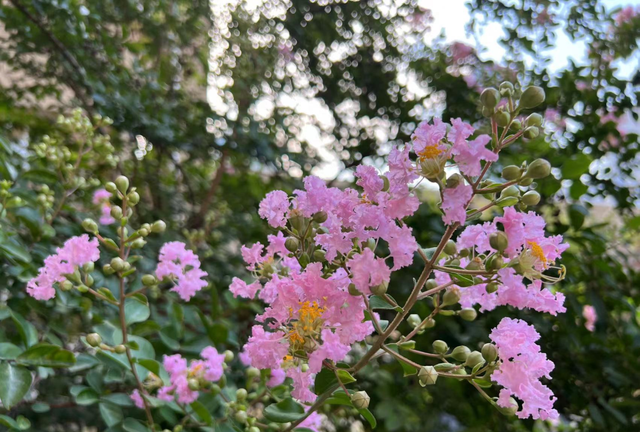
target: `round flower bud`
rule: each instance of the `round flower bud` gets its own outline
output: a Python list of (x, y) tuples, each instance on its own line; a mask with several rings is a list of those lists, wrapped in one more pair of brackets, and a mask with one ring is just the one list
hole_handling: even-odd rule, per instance
[(474, 351), (470, 353), (465, 362), (465, 366), (471, 367), (472, 368), (478, 364), (483, 363), (485, 361), (482, 355), (479, 351)]
[(539, 114), (538, 113), (534, 113), (530, 115), (525, 119), (525, 125), (528, 126), (537, 126), (537, 127), (541, 126), (543, 121), (543, 117)]
[(516, 401), (513, 397), (509, 397), (509, 407), (505, 408), (498, 405), (496, 405), (499, 411), (503, 414), (509, 416), (515, 415), (519, 407)]
[(327, 219), (328, 216), (326, 212), (322, 211), (318, 212), (313, 215), (313, 221), (319, 223), (324, 223)]
[(482, 267), (482, 261), (477, 257), (475, 258), (469, 262), (465, 268), (469, 270), (480, 270)]
[(498, 111), (494, 116), (494, 118), (499, 127), (504, 127), (508, 126), (511, 119), (511, 115), (508, 112), (504, 111)]
[(483, 116), (487, 118), (489, 118), (494, 115), (495, 111), (495, 108), (489, 108), (485, 106), (483, 106), (481, 111)]
[(449, 347), (448, 347), (447, 343), (441, 340), (437, 340), (432, 343), (433, 351), (439, 354), (443, 354), (447, 352)]
[(410, 314), (408, 318), (407, 319), (407, 323), (411, 326), (415, 328), (419, 326), (420, 325), (422, 321), (421, 317), (417, 314)]
[(122, 344), (115, 346), (115, 348), (114, 349), (116, 353), (121, 354), (125, 353), (126, 351), (126, 347), (123, 345)]
[(425, 284), (425, 288), (428, 290), (430, 290), (438, 286), (438, 284), (436, 280), (434, 279), (429, 279)]
[(446, 188), (454, 188), (463, 183), (464, 183), (464, 179), (460, 174), (456, 173), (454, 173), (447, 179), (446, 184)]
[(510, 166), (505, 167), (502, 172), (502, 176), (505, 180), (510, 181), (512, 181), (518, 179), (522, 176), (522, 172), (520, 168), (518, 166), (512, 165), (508, 165)]
[(487, 284), (485, 289), (487, 293), (493, 293), (497, 291), (499, 287), (499, 284), (495, 282), (491, 282)]
[(551, 166), (549, 162), (543, 159), (535, 159), (528, 167), (525, 176), (534, 179), (539, 179), (547, 177), (551, 171)]
[(382, 282), (382, 283), (375, 286), (371, 287), (371, 292), (375, 295), (379, 296), (383, 296), (387, 291), (388, 287), (388, 283), (386, 282)]
[(195, 391), (199, 390), (200, 389), (200, 385), (198, 380), (194, 378), (190, 378), (189, 380), (188, 378), (188, 386), (190, 390)]
[(522, 128), (522, 122), (518, 119), (514, 119), (511, 124), (510, 129), (510, 130), (517, 131), (521, 130)]
[(299, 242), (296, 238), (292, 237), (288, 237), (285, 241), (285, 247), (288, 251), (293, 252), (297, 251), (299, 247)]
[(138, 238), (131, 243), (131, 248), (134, 249), (140, 249), (145, 246), (147, 242), (143, 239), (142, 238)]
[(500, 84), (499, 89), (500, 93), (503, 95), (507, 96), (512, 93), (513, 93), (514, 89), (514, 85), (512, 83), (505, 81)]
[(123, 194), (127, 193), (126, 192), (129, 187), (129, 181), (127, 177), (123, 176), (118, 176), (115, 181), (115, 185), (116, 185), (118, 190)]
[(503, 208), (511, 206), (515, 206), (519, 201), (518, 197), (504, 197), (499, 199), (496, 203), (499, 207)]
[(434, 319), (432, 318), (428, 318), (425, 322), (423, 326), (424, 329), (431, 328), (433, 328), (434, 327), (436, 323)]
[(496, 250), (500, 252), (504, 252), (508, 246), (508, 239), (505, 233), (501, 231), (496, 231), (498, 232), (492, 233), (489, 237), (489, 242), (491, 247)]
[(443, 175), (443, 170), (444, 166), (439, 160), (433, 159), (428, 158), (420, 161), (420, 174), (426, 178), (432, 180), (438, 179), (442, 173)]
[(498, 90), (494, 88), (490, 87), (483, 90), (480, 97), (480, 100), (483, 106), (493, 110), (497, 105), (500, 99), (500, 94)]
[(473, 308), (463, 308), (459, 313), (459, 315), (463, 320), (468, 321), (473, 321), (477, 318), (477, 313), (475, 309)]
[(444, 252), (448, 255), (455, 255), (457, 252), (457, 248), (456, 244), (453, 240), (449, 240), (446, 244), (444, 248)]
[(117, 191), (117, 187), (115, 183), (111, 182), (107, 182), (105, 185), (105, 188), (108, 192), (113, 193)]
[(72, 288), (73, 290), (73, 283), (68, 280), (65, 280), (59, 284), (61, 289), (64, 291), (70, 291)]
[(521, 201), (523, 203), (528, 206), (533, 206), (537, 205), (540, 201), (541, 197), (539, 193), (535, 191), (528, 191), (522, 196)]
[(419, 384), (423, 387), (436, 384), (438, 377), (438, 373), (433, 366), (424, 366), (420, 368), (418, 374)]
[(103, 273), (106, 275), (111, 275), (115, 273), (115, 270), (110, 266), (112, 265), (107, 264), (103, 266)]
[(258, 427), (254, 426), (253, 426), (248, 429), (248, 432), (261, 432), (261, 431)]
[(533, 179), (532, 178), (524, 177), (518, 183), (518, 185), (523, 186), (529, 186), (533, 183)]
[(118, 272), (124, 270), (125, 268), (125, 262), (121, 258), (117, 257), (111, 260), (110, 264), (111, 268)]
[(514, 185), (512, 185), (502, 190), (500, 197), (519, 197), (520, 195), (520, 191), (518, 187)]
[(495, 345), (490, 343), (485, 343), (481, 349), (481, 353), (484, 359), (489, 363), (495, 361), (498, 355), (496, 346)]
[(224, 360), (226, 363), (230, 363), (234, 358), (235, 357), (233, 352), (229, 350), (225, 350), (227, 351), (224, 351)]
[(245, 411), (237, 411), (234, 416), (235, 420), (239, 423), (243, 424), (247, 422), (248, 415), (247, 414)]
[(498, 255), (492, 255), (486, 264), (486, 269), (490, 271), (493, 271), (498, 270), (502, 268), (504, 264), (504, 261), (502, 257)]
[(540, 87), (536, 86), (530, 86), (525, 89), (521, 95), (520, 100), (519, 107), (522, 109), (529, 109), (534, 108), (544, 102), (545, 98), (545, 94), (544, 90)]
[(90, 275), (86, 275), (85, 280), (85, 285), (87, 285), (89, 287), (93, 286), (94, 282), (94, 278)]
[(89, 289), (86, 285), (82, 284), (81, 284), (76, 287), (76, 288), (80, 293), (84, 293), (88, 292)]
[(151, 286), (157, 284), (158, 282), (155, 276), (150, 274), (145, 274), (147, 275), (142, 276), (142, 282), (144, 286)]
[(131, 205), (135, 205), (139, 203), (140, 199), (140, 195), (136, 192), (130, 192), (127, 196), (128, 203)]
[(166, 229), (166, 224), (164, 221), (161, 220), (155, 221), (151, 227), (151, 231), (154, 233), (161, 233), (165, 231)]
[(326, 257), (326, 252), (323, 250), (319, 249), (314, 251), (313, 256), (314, 261), (318, 262), (322, 262), (326, 261), (325, 255)]
[(95, 221), (89, 218), (83, 220), (82, 224), (83, 230), (84, 228), (87, 232), (94, 233), (98, 231), (98, 227)]
[(456, 360), (462, 362), (466, 361), (466, 360), (470, 353), (470, 349), (468, 347), (464, 346), (457, 346), (451, 353), (451, 357), (452, 357)]
[(247, 370), (247, 377), (251, 379), (258, 378), (260, 375), (260, 370), (254, 367), (249, 367)]
[(236, 394), (236, 400), (240, 402), (246, 400), (247, 396), (247, 390), (243, 388), (239, 388), (241, 389), (237, 389)]
[(452, 305), (458, 303), (461, 298), (461, 294), (459, 289), (455, 287), (447, 289), (447, 290), (443, 296), (442, 305), (443, 306), (447, 306)]
[(356, 287), (355, 284), (351, 283), (350, 285), (349, 283), (348, 290), (349, 294), (353, 296), (360, 296), (361, 294)]
[(300, 367), (301, 372), (306, 373), (308, 371), (309, 367), (309, 365), (305, 363), (306, 364), (302, 364)]
[(370, 400), (370, 398), (366, 392), (364, 391), (360, 391), (353, 393), (350, 397), (352, 403), (355, 408), (359, 409), (364, 409), (368, 408)]
[(150, 232), (149, 233), (149, 229), (145, 228), (140, 228), (137, 232), (140, 237), (144, 237), (143, 238), (148, 236)]
[(96, 333), (91, 333), (86, 336), (86, 340), (89, 345), (93, 347), (97, 347), (102, 343), (102, 339), (100, 335)]
[(123, 215), (122, 207), (115, 205), (111, 207), (110, 211), (110, 215), (117, 220), (122, 219)]
[(525, 130), (523, 134), (524, 138), (529, 139), (533, 139), (539, 136), (539, 129), (534, 126), (530, 126), (525, 129)]

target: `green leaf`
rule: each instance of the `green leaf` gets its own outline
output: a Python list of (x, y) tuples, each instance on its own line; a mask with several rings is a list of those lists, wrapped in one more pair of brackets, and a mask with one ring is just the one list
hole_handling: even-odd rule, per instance
[(137, 296), (133, 296), (125, 300), (125, 308), (126, 324), (129, 325), (134, 323), (146, 321), (150, 315), (150, 310), (147, 301), (143, 301)]
[(579, 178), (582, 174), (588, 172), (592, 159), (591, 157), (583, 153), (580, 153), (573, 156), (569, 159), (563, 164), (561, 169), (562, 175), (564, 179), (570, 179), (574, 180)]
[(585, 218), (588, 214), (588, 210), (584, 206), (577, 204), (570, 205), (568, 210), (570, 222), (573, 229), (578, 230), (584, 224)]
[(18, 423), (12, 418), (8, 416), (4, 415), (0, 415), (0, 425), (5, 426), (12, 429), (19, 429)]
[(124, 430), (128, 432), (149, 432), (149, 429), (143, 424), (139, 421), (132, 418), (126, 418), (123, 423), (122, 425)]
[(104, 402), (100, 402), (99, 407), (100, 413), (103, 419), (107, 426), (111, 426), (115, 425), (119, 423), (123, 420), (123, 415), (122, 410), (119, 406), (112, 403), (103, 401)]
[(143, 367), (156, 375), (160, 375), (160, 363), (155, 360), (149, 359), (135, 359), (136, 363), (137, 363)]
[(94, 390), (89, 388), (86, 388), (80, 392), (75, 398), (78, 405), (91, 405), (99, 401), (99, 395)]
[(109, 402), (116, 405), (124, 407), (129, 407), (134, 405), (129, 395), (122, 393), (114, 393), (110, 394), (101, 396), (101, 400)]
[(275, 404), (270, 405), (265, 408), (263, 413), (265, 418), (270, 421), (278, 423), (282, 423), (293, 422), (299, 419), (304, 415), (305, 411), (304, 407), (290, 398), (284, 400)]
[[(372, 309), (378, 309), (395, 310), (397, 307), (388, 302), (384, 298), (374, 295), (369, 298), (370, 305)], [(390, 296), (388, 297), (391, 297), (394, 302), (395, 300)]]
[[(320, 395), (327, 391), (331, 387), (337, 384), (338, 382), (336, 375), (331, 369), (323, 368), (316, 376), (314, 384), (314, 390), (317, 395)], [(344, 385), (357, 381), (349, 372), (343, 370), (339, 370), (337, 374), (340, 376), (340, 380)]]
[(32, 366), (57, 367), (65, 367), (72, 366), (76, 360), (74, 355), (69, 351), (63, 349), (55, 345), (41, 343), (30, 348), (25, 351), (16, 358), (16, 361), (20, 363)]
[(38, 342), (38, 334), (36, 328), (31, 323), (27, 321), (19, 314), (11, 310), (11, 317), (22, 339), (27, 347), (34, 345)]
[(629, 229), (636, 230), (640, 228), (640, 216), (636, 216), (626, 221), (626, 225)]
[[(395, 359), (400, 363), (403, 370), (404, 376), (405, 377), (417, 374), (418, 370), (416, 367), (404, 361), (397, 358)], [(392, 350), (396, 352), (398, 352), (399, 348), (397, 344), (391, 344), (387, 346)]]
[(450, 276), (456, 281), (456, 285), (460, 286), (461, 287), (468, 287), (474, 285), (473, 279), (471, 276), (455, 273), (450, 273)]
[(196, 400), (189, 405), (197, 415), (199, 419), (208, 425), (213, 425), (213, 418), (211, 414), (204, 405), (200, 402)]
[(473, 381), (481, 387), (484, 388), (488, 388), (492, 387), (493, 383), (492, 385), (491, 381), (477, 378), (479, 379), (474, 379)]
[(170, 337), (164, 330), (159, 332), (159, 335), (162, 342), (172, 351), (178, 351), (180, 348), (180, 343), (176, 340), (171, 337)]
[(0, 363), (0, 387), (0, 400), (6, 409), (10, 409), (19, 402), (20, 402), (31, 386), (32, 380), (31, 372), (27, 369), (21, 366), (14, 365), (7, 363)]
[(22, 351), (19, 347), (10, 343), (0, 343), (0, 360), (12, 360), (16, 358)]
[(38, 413), (42, 413), (50, 411), (51, 408), (49, 404), (40, 402), (39, 402), (32, 405), (31, 408), (34, 412)]
[(25, 263), (31, 263), (31, 256), (26, 248), (13, 238), (6, 238), (3, 233), (0, 237), (0, 251), (4, 252), (5, 256), (14, 260), (19, 261)]
[(358, 409), (359, 413), (367, 420), (370, 425), (372, 429), (375, 429), (377, 425), (377, 422), (374, 416), (369, 409), (365, 408), (366, 409)]

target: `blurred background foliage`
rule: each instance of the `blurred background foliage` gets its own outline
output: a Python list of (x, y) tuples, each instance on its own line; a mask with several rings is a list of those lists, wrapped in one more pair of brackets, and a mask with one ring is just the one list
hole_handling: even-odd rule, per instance
[[(366, 368), (358, 382), (371, 396), (380, 431), (523, 431), (528, 430), (631, 431), (640, 425), (640, 310), (638, 246), (638, 134), (624, 127), (638, 118), (639, 75), (622, 78), (618, 66), (638, 53), (640, 16), (621, 21), (618, 13), (597, 0), (470, 0), (470, 35), (478, 35), (491, 23), (503, 26), (505, 55), (500, 62), (488, 61), (479, 48), (448, 40), (443, 34), (427, 39), (434, 16), (417, 1), (287, 1), (119, 0), (5, 0), (0, 6), (0, 176), (7, 181), (0, 224), (0, 342), (24, 346), (41, 339), (81, 352), (79, 338), (91, 327), (106, 331), (114, 311), (107, 306), (91, 311), (86, 297), (63, 295), (41, 304), (26, 296), (23, 288), (47, 256), (67, 238), (80, 233), (79, 221), (100, 212), (91, 202), (92, 192), (121, 173), (129, 176), (143, 198), (134, 217), (139, 223), (165, 219), (171, 229), (148, 250), (150, 267), (162, 242), (180, 238), (198, 252), (212, 284), (193, 301), (183, 305), (166, 295), (151, 297), (151, 319), (137, 324), (133, 333), (149, 340), (149, 357), (179, 351), (189, 356), (210, 342), (221, 348), (241, 347), (259, 304), (234, 300), (226, 289), (233, 276), (243, 274), (238, 245), (264, 239), (268, 228), (257, 216), (257, 205), (266, 192), (276, 188), (292, 191), (306, 174), (316, 173), (339, 185), (348, 183), (352, 167), (364, 161), (382, 168), (391, 145), (407, 141), (418, 122), (439, 115), (483, 124), (478, 101), (481, 89), (506, 80), (545, 87), (546, 133), (534, 140), (507, 148), (505, 165), (544, 156), (557, 169), (537, 187), (544, 199), (537, 210), (547, 217), (550, 233), (562, 233), (573, 245), (563, 258), (569, 275), (559, 288), (567, 295), (567, 313), (556, 317), (504, 309), (482, 316), (472, 324), (446, 317), (418, 340), (419, 350), (442, 338), (450, 345), (481, 343), (503, 315), (520, 315), (542, 333), (542, 348), (557, 365), (551, 382), (563, 420), (559, 426), (507, 418), (491, 408), (471, 386), (449, 380), (427, 390), (402, 374), (399, 364), (384, 360)], [(76, 367), (65, 373), (42, 368), (26, 402), (0, 413), (28, 417), (34, 430), (69, 430), (80, 425), (106, 431), (105, 405), (139, 415), (122, 397), (122, 378), (91, 363), (81, 354)], [(590, 50), (585, 63), (572, 62), (559, 71), (550, 67), (559, 28), (573, 41), (585, 41)], [(434, 246), (443, 230), (436, 206), (425, 204), (410, 222), (422, 247)], [(326, 411), (336, 430), (367, 428), (342, 408)], [(70, 170), (37, 149), (43, 141), (68, 150), (74, 169)], [(391, 282), (394, 297), (403, 298), (420, 270), (417, 266)], [(598, 316), (595, 332), (585, 330), (581, 307), (588, 304), (595, 306)], [(78, 119), (82, 110), (87, 128), (76, 129), (56, 120), (61, 115)], [(434, 200), (427, 188), (420, 191), (427, 203)]]

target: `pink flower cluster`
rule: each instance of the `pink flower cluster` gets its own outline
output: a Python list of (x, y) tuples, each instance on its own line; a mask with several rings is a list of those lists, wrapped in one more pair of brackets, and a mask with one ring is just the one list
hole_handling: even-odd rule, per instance
[(90, 239), (87, 233), (83, 235), (71, 238), (64, 243), (63, 247), (57, 249), (56, 253), (46, 258), (44, 262), (44, 266), (39, 270), (39, 274), (28, 282), (26, 290), (28, 294), (38, 300), (49, 300), (55, 296), (54, 284), (63, 282), (66, 278), (65, 275), (72, 274), (78, 266), (82, 266), (88, 263), (97, 261), (100, 256), (98, 239)]
[(628, 5), (621, 9), (615, 16), (615, 21), (617, 25), (622, 25), (629, 22), (633, 21), (637, 16), (640, 16), (640, 6), (633, 7), (635, 6)]
[(584, 305), (583, 309), (582, 314), (585, 320), (585, 328), (591, 332), (595, 332), (595, 324), (597, 320), (597, 315), (596, 311), (594, 307), (590, 305)]
[[(187, 364), (187, 360), (178, 354), (163, 357), (163, 365), (169, 375), (170, 380), (170, 384), (163, 387), (158, 391), (158, 398), (162, 400), (170, 402), (177, 398), (178, 403), (188, 404), (196, 400), (199, 396), (199, 392), (189, 388), (189, 380), (194, 379), (200, 381), (217, 382), (222, 377), (223, 373), (224, 354), (219, 354), (214, 347), (209, 346), (203, 349), (200, 356), (204, 360), (194, 360)], [(136, 402), (135, 396), (132, 395), (132, 399)]]
[(115, 219), (111, 215), (111, 208), (109, 200), (112, 194), (105, 189), (99, 189), (95, 191), (91, 202), (95, 205), (100, 206), (101, 216), (99, 220), (100, 224), (109, 225), (115, 222)]
[(521, 320), (508, 318), (503, 318), (497, 327), (491, 331), (490, 338), (496, 345), (501, 362), (499, 368), (491, 374), (491, 379), (504, 387), (500, 392), (497, 404), (505, 409), (514, 407), (510, 398), (514, 396), (521, 400), (523, 404), (520, 410), (516, 413), (519, 418), (526, 418), (530, 416), (534, 419), (557, 419), (560, 414), (552, 407), (556, 399), (550, 389), (539, 381), (543, 377), (550, 379), (550, 373), (554, 368), (554, 364), (540, 351), (540, 347), (535, 343), (540, 337), (534, 327)]
[(208, 275), (206, 272), (200, 269), (201, 264), (197, 256), (193, 251), (186, 249), (186, 245), (181, 242), (168, 242), (161, 247), (159, 258), (159, 262), (156, 271), (156, 277), (160, 280), (167, 278), (171, 279), (175, 285), (171, 290), (178, 293), (181, 299), (187, 301), (203, 288), (207, 286), (207, 282), (202, 279)]

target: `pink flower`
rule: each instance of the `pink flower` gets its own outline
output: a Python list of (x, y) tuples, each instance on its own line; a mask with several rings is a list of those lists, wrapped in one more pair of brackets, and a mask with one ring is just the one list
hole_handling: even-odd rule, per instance
[(452, 57), (454, 62), (458, 63), (461, 60), (463, 60), (475, 53), (474, 48), (464, 43), (460, 42), (453, 42), (450, 47)]
[(322, 367), (322, 363), (325, 359), (329, 359), (337, 363), (345, 358), (351, 347), (341, 342), (339, 336), (329, 329), (324, 329), (322, 332), (322, 345), (317, 350), (310, 354), (309, 359), (309, 370), (313, 373), (319, 373)]
[(205, 372), (204, 377), (206, 380), (214, 382), (220, 380), (223, 374), (223, 366), (225, 355), (223, 354), (219, 354), (215, 348), (215, 347), (210, 346), (203, 349), (200, 355), (206, 361), (204, 362), (205, 368)]
[(256, 281), (248, 285), (240, 279), (236, 277), (234, 277), (230, 286), (229, 285), (229, 289), (236, 299), (238, 296), (250, 299), (253, 299), (260, 288), (262, 288), (260, 282)]
[(269, 387), (275, 387), (280, 385), (283, 384), (286, 378), (286, 373), (284, 370), (280, 369), (271, 369), (271, 374), (269, 379), (266, 384)]
[(291, 393), (292, 397), (302, 402), (315, 402), (316, 396), (309, 388), (313, 383), (313, 377), (311, 371), (302, 372), (300, 368), (291, 368), (286, 371), (288, 377), (290, 377), (293, 381), (293, 390)]
[(275, 228), (281, 228), (286, 226), (286, 215), (289, 209), (290, 204), (288, 198), (288, 196), (285, 192), (278, 190), (268, 193), (264, 199), (260, 203), (258, 212), (260, 216), (268, 221), (269, 225)]
[(55, 296), (54, 284), (63, 282), (66, 279), (65, 274), (72, 274), (76, 268), (98, 260), (100, 255), (99, 248), (99, 244), (96, 238), (90, 240), (88, 234), (83, 235), (71, 238), (64, 243), (63, 247), (56, 250), (56, 253), (46, 258), (44, 262), (44, 266), (40, 268), (39, 274), (28, 282), (26, 289), (28, 294), (38, 300), (49, 300)]
[(394, 224), (390, 228), (388, 233), (384, 237), (388, 244), (389, 245), (390, 255), (393, 259), (394, 265), (392, 269), (394, 271), (406, 266), (411, 265), (413, 261), (414, 255), (419, 246), (412, 234), (412, 229), (406, 225), (399, 227)]
[(364, 294), (371, 295), (370, 287), (376, 286), (385, 283), (389, 282), (391, 270), (385, 263), (384, 259), (376, 257), (371, 249), (365, 248), (361, 254), (356, 254), (351, 258), (347, 264), (352, 274), (352, 280), (357, 289)]
[(94, 192), (92, 199), (92, 203), (96, 205), (108, 200), (111, 198), (112, 194), (105, 189), (99, 189)]
[(409, 157), (410, 147), (406, 146), (401, 150), (395, 147), (391, 150), (388, 159), (389, 170), (386, 175), (390, 183), (389, 193), (402, 193), (407, 190), (407, 185), (414, 181), (418, 176), (415, 171), (414, 166)]
[(442, 140), (445, 138), (447, 130), (445, 125), (440, 118), (435, 118), (432, 125), (425, 121), (420, 123), (412, 135), (413, 148), (415, 153), (419, 154), (423, 152), (426, 147), (433, 147), (440, 150), (444, 150), (446, 147), (442, 144)]
[(489, 252), (494, 252), (489, 243), (489, 236), (498, 230), (493, 222), (486, 222), (481, 225), (477, 224), (466, 227), (459, 236), (456, 242), (458, 249), (460, 250), (474, 247), (480, 255)]
[(156, 271), (156, 277), (160, 280), (167, 278), (171, 279), (175, 284), (171, 291), (177, 292), (181, 299), (187, 301), (203, 288), (207, 285), (207, 281), (201, 279), (209, 274), (200, 269), (201, 264), (196, 254), (190, 250), (186, 249), (186, 245), (181, 242), (169, 242), (164, 244), (160, 251), (159, 262)]
[(314, 432), (318, 432), (322, 422), (322, 417), (318, 412), (314, 412), (305, 419), (305, 420), (298, 425), (298, 428), (305, 428), (310, 430)]
[(253, 366), (262, 369), (278, 369), (283, 359), (287, 354), (287, 345), (285, 342), (285, 332), (279, 331), (269, 333), (265, 332), (262, 326), (257, 325), (252, 327), (252, 335), (245, 346), (245, 350), (250, 359)]
[(100, 205), (101, 212), (101, 216), (99, 222), (104, 225), (109, 225), (115, 222), (115, 219), (110, 215), (111, 207), (109, 200), (112, 194), (105, 189), (99, 189), (94, 192), (92, 199), (92, 203), (95, 205)]
[(596, 311), (594, 307), (590, 305), (584, 305), (583, 307), (582, 314), (585, 319), (585, 328), (591, 332), (595, 332), (595, 324), (597, 320), (597, 316)]
[(384, 182), (374, 167), (362, 165), (359, 165), (356, 169), (355, 177), (358, 178), (356, 184), (362, 187), (366, 195), (369, 199), (374, 200), (378, 192), (382, 190)]
[(482, 135), (470, 142), (460, 141), (452, 147), (452, 153), (460, 171), (467, 176), (477, 176), (482, 172), (481, 160), (495, 162), (498, 158), (498, 154), (486, 148), (486, 146), (492, 139), (487, 135)]
[(241, 252), (243, 258), (247, 264), (247, 269), (252, 271), (256, 269), (256, 265), (263, 262), (267, 259), (261, 255), (262, 254), (264, 247), (260, 242), (257, 242), (250, 248), (242, 245)]
[(502, 284), (499, 288), (496, 294), (497, 298), (497, 305), (510, 305), (520, 309), (529, 308), (533, 309), (539, 312), (547, 312), (554, 316), (558, 313), (563, 313), (567, 310), (563, 305), (565, 297), (561, 292), (554, 295), (551, 291), (542, 288), (542, 281), (536, 280), (527, 287), (524, 283), (524, 278), (516, 274), (514, 268), (503, 268), (498, 273)]
[(137, 408), (144, 409), (145, 406), (144, 401), (138, 389), (135, 389), (130, 396), (131, 400), (135, 403), (134, 404)]
[(444, 213), (443, 220), (445, 224), (450, 225), (454, 223), (464, 224), (466, 220), (466, 208), (473, 195), (473, 188), (469, 185), (461, 183), (454, 188), (445, 188), (443, 192), (443, 199), (441, 207)]

